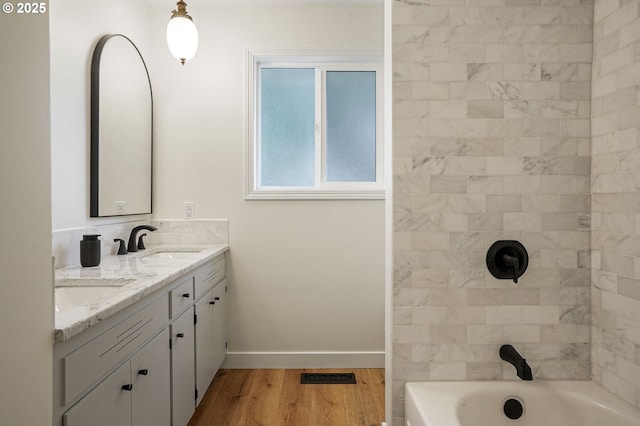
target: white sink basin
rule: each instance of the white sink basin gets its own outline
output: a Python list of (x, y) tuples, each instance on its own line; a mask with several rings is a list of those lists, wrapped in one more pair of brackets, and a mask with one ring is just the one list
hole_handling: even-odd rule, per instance
[(160, 252), (155, 252), (148, 255), (144, 256), (145, 259), (186, 259), (193, 258), (199, 251), (158, 251)]
[(113, 286), (88, 286), (82, 287), (78, 286), (72, 287), (55, 287), (55, 306), (56, 312), (67, 310), (81, 305), (95, 303), (107, 296), (114, 294), (119, 291), (119, 287)]

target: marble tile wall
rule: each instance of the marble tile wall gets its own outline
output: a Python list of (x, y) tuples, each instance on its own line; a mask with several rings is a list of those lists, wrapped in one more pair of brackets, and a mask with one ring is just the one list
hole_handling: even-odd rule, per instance
[[(511, 343), (530, 361), (536, 378), (563, 379), (588, 379), (590, 375), (590, 118), (593, 6), (588, 0), (395, 0), (393, 9), (394, 153), (394, 191), (393, 402), (394, 424), (403, 425), (403, 385), (408, 380), (440, 380), (516, 379), (514, 368), (499, 359), (500, 344)], [(519, 239), (528, 249), (531, 264), (518, 284), (493, 278), (486, 269), (485, 258), (488, 245), (499, 239)]]
[(640, 78), (640, 30), (639, 1), (599, 0), (595, 1), (592, 124), (592, 332), (592, 379), (635, 406), (640, 407), (640, 194), (640, 146), (639, 142), (640, 112), (639, 90)]

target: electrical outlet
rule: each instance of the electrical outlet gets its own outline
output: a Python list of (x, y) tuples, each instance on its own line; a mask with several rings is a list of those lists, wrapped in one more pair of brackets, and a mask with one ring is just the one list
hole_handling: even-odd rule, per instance
[(188, 202), (184, 202), (184, 218), (187, 219), (193, 219), (195, 215), (194, 206), (194, 202), (190, 201)]
[(127, 210), (127, 202), (125, 201), (115, 201), (116, 211), (117, 214), (122, 215), (126, 214)]

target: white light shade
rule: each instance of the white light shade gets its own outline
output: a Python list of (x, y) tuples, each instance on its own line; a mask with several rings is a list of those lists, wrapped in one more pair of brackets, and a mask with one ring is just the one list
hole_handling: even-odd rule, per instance
[(190, 18), (182, 17), (178, 16), (171, 19), (170, 20), (167, 26), (167, 41), (168, 47), (171, 53), (175, 58), (180, 60), (183, 64), (194, 57), (198, 46), (198, 35), (196, 27)]

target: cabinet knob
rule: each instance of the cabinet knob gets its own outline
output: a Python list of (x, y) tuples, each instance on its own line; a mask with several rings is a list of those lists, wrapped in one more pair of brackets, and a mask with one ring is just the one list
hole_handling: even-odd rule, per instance
[(215, 305), (215, 301), (210, 301), (209, 304), (211, 305)]
[(179, 338), (184, 338), (184, 333), (177, 333), (176, 337)]
[(122, 386), (122, 390), (131, 391), (133, 387), (133, 385), (131, 384), (127, 384)]
[(215, 297), (214, 300), (220, 300), (220, 297)]
[(190, 296), (190, 294), (188, 293), (183, 293), (182, 296), (184, 298), (189, 298)]
[(144, 376), (148, 375), (148, 369), (140, 369), (142, 370), (138, 370), (138, 374), (141, 375), (146, 375)]

